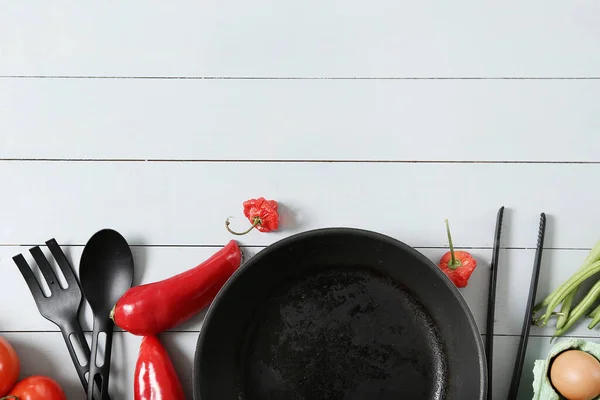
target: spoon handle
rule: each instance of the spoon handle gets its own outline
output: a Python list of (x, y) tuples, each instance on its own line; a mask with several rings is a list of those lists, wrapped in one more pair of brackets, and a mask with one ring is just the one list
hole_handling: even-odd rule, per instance
[[(92, 344), (89, 367), (88, 387), (87, 394), (87, 400), (109, 400), (108, 389), (109, 381), (113, 331), (114, 323), (109, 319), (94, 317), (94, 327), (92, 339)], [(104, 355), (99, 354), (99, 338), (101, 333), (105, 333)]]

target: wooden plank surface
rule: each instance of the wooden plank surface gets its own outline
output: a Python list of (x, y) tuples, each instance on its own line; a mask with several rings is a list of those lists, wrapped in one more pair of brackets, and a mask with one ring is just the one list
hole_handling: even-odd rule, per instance
[[(261, 195), (279, 200), (282, 205), (282, 231), (270, 234), (254, 233), (238, 239), (249, 257), (290, 234), (321, 227), (354, 226), (381, 232), (411, 244), (436, 263), (447, 247), (443, 219), (450, 219), (456, 246), (470, 250), (480, 262), (468, 288), (461, 290), (481, 331), (485, 335), (487, 289), (496, 209), (506, 205), (495, 324), (494, 399), (505, 399), (513, 367), (532, 267), (539, 212), (548, 213), (548, 229), (538, 296), (539, 300), (573, 273), (599, 238), (600, 151), (600, 2), (589, 0), (490, 3), (470, 0), (449, 4), (387, 0), (376, 2), (316, 0), (295, 4), (266, 0), (251, 3), (233, 0), (198, 2), (183, 0), (169, 3), (134, 0), (124, 3), (27, 0), (2, 4), (0, 15), (0, 275), (10, 302), (0, 302), (0, 335), (13, 342), (23, 361), (22, 375), (46, 374), (59, 380), (70, 399), (82, 399), (82, 391), (57, 327), (41, 317), (11, 258), (54, 236), (77, 268), (83, 245), (95, 231), (108, 226), (122, 232), (133, 246), (137, 283), (156, 281), (197, 265), (233, 237), (224, 230), (224, 218), (233, 215), (233, 227), (245, 226), (240, 202)], [(110, 392), (115, 400), (132, 400), (132, 378), (140, 339), (119, 330), (116, 334)], [(190, 399), (194, 351), (203, 314), (163, 336)], [(532, 329), (519, 399), (531, 399), (532, 362), (548, 353), (553, 326)], [(599, 330), (588, 330), (583, 320), (568, 335), (599, 341)], [(85, 329), (91, 330), (91, 314), (86, 305), (82, 318)]]
[(4, 2), (0, 16), (0, 75), (99, 76), (350, 77), (587, 77), (600, 75), (599, 25), (600, 4), (592, 0), (561, 1), (551, 0), (488, 2), (469, 0), (444, 4), (433, 1), (386, 0), (372, 3), (356, 0), (313, 0), (295, 4), (273, 0), (247, 2), (236, 0), (198, 2), (189, 0), (166, 3), (156, 1), (102, 2), (87, 4), (70, 0), (60, 0), (49, 3), (39, 0)]
[(593, 183), (600, 173), (600, 165), (476, 164), (274, 163), (98, 162), (6, 162), (0, 162), (0, 180), (8, 190), (2, 193), (3, 206), (0, 210), (0, 244), (41, 244), (50, 236), (60, 237), (63, 244), (84, 244), (95, 231), (107, 226), (120, 230), (136, 245), (221, 245), (233, 237), (224, 228), (224, 220), (232, 215), (232, 227), (240, 229), (248, 224), (242, 213), (242, 202), (248, 198), (262, 195), (282, 202), (282, 227), (278, 232), (263, 234), (256, 230), (239, 240), (246, 245), (265, 245), (294, 233), (319, 227), (350, 226), (379, 231), (418, 247), (439, 247), (447, 244), (443, 219), (450, 218), (457, 246), (478, 247), (491, 246), (497, 208), (502, 205), (509, 208), (504, 245), (508, 247), (535, 247), (539, 212), (548, 212), (550, 230), (546, 244), (549, 248), (589, 248), (598, 241), (599, 214), (593, 212), (600, 200), (600, 193)]
[[(529, 280), (533, 263), (534, 250), (516, 249), (508, 249), (501, 252), (498, 283), (498, 295), (496, 308), (495, 334), (512, 336), (520, 334), (528, 291)], [(0, 303), (0, 332), (41, 331), (58, 331), (57, 327), (40, 315), (25, 283), (13, 262), (12, 257), (17, 254), (23, 254), (34, 270), (36, 265), (28, 251), (29, 246), (2, 246), (0, 250), (0, 270), (4, 279), (11, 283), (5, 294), (13, 301)], [(193, 267), (210, 257), (220, 247), (156, 247), (136, 246), (132, 248), (136, 267), (135, 284), (152, 282), (164, 279)], [(583, 250), (546, 250), (544, 259), (539, 287), (539, 296), (540, 300), (570, 276), (573, 270), (578, 267), (588, 253)], [(478, 262), (478, 267), (472, 278), (468, 287), (460, 290), (476, 320), (481, 333), (485, 334), (487, 302), (487, 287), (489, 280), (491, 249), (473, 249), (472, 253)], [(600, 329), (588, 330), (586, 321), (581, 321), (567, 336), (600, 338)], [(62, 246), (71, 263), (77, 272), (83, 246)], [(203, 314), (174, 329), (176, 331), (198, 331), (202, 328)], [(417, 249), (436, 264), (445, 250), (441, 249), (420, 248)], [(92, 315), (88, 305), (84, 304), (82, 315), (82, 327), (88, 331), (92, 331)], [(550, 337), (554, 331), (552, 323), (546, 327), (532, 329), (532, 335)], [(263, 248), (243, 248), (245, 257), (250, 258)], [(17, 314), (13, 312), (16, 303), (22, 312)], [(52, 259), (47, 249), (42, 247), (48, 258)]]
[(392, 80), (241, 80), (0, 79), (0, 158), (236, 160), (339, 160), (404, 161), (471, 161), (600, 162), (600, 103), (600, 80)]

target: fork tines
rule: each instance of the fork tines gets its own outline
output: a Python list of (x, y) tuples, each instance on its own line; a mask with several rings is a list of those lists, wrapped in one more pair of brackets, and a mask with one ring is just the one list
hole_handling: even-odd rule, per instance
[(61, 287), (58, 279), (49, 261), (43, 253), (39, 246), (32, 247), (29, 251), (33, 257), (50, 291), (50, 295), (46, 296), (43, 292), (42, 287), (23, 255), (19, 254), (13, 257), (14, 261), (26, 282), (42, 315), (53, 322), (54, 315), (47, 315), (49, 301), (81, 302), (81, 293), (77, 279), (70, 264), (62, 250), (54, 238), (45, 242), (63, 275), (68, 286), (64, 289)]

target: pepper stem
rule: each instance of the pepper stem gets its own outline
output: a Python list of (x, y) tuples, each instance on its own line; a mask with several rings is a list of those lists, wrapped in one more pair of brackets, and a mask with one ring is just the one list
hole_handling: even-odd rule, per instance
[(228, 217), (225, 223), (226, 229), (231, 233), (235, 235), (244, 235), (248, 233), (258, 225), (262, 223), (262, 221), (260, 217), (256, 216), (257, 217), (253, 217), (253, 223), (251, 227), (245, 231), (241, 232), (238, 232), (234, 231), (229, 227), (230, 223), (229, 219)]
[(19, 400), (19, 397), (10, 395), (11, 396), (8, 396), (0, 398), (0, 400), (9, 400), (13, 399), (15, 400)]
[(450, 250), (451, 256), (451, 260), (448, 264), (448, 268), (454, 270), (463, 265), (461, 261), (456, 259), (453, 245), (450, 231), (448, 219), (446, 219), (445, 222)]

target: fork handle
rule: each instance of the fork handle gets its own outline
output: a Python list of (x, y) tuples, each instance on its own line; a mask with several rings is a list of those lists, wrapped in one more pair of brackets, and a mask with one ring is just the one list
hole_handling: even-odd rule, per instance
[[(77, 320), (70, 320), (63, 324), (60, 328), (69, 353), (82, 385), (86, 394), (88, 389), (88, 381), (85, 375), (89, 372), (90, 358), (90, 348), (79, 323)], [(83, 360), (78, 359), (77, 352), (73, 343), (74, 341), (78, 342), (83, 353)], [(96, 384), (100, 384), (99, 378)], [(106, 399), (109, 400), (108, 393)]]

